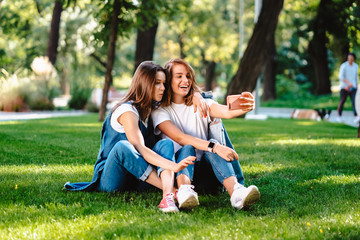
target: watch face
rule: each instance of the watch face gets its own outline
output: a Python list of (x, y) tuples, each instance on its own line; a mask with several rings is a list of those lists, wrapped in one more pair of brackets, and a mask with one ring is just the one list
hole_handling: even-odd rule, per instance
[(215, 142), (210, 142), (208, 146), (208, 148), (213, 148), (215, 144), (213, 143)]

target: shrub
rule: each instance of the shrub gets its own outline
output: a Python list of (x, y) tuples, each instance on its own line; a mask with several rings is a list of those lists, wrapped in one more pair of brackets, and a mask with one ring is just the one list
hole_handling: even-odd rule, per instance
[(22, 86), (26, 85), (29, 79), (25, 78), (18, 78), (18, 73), (23, 70), (19, 69), (16, 73), (12, 74), (8, 73), (5, 69), (1, 69), (0, 82), (0, 111), (14, 111), (16, 112), (28, 110), (28, 106), (24, 100), (24, 96), (22, 94)]
[(78, 65), (73, 71), (72, 77), (70, 83), (70, 90), (71, 98), (68, 103), (70, 108), (77, 109), (85, 109), (85, 107), (91, 95), (91, 93), (93, 88), (91, 83), (90, 76), (85, 66)]

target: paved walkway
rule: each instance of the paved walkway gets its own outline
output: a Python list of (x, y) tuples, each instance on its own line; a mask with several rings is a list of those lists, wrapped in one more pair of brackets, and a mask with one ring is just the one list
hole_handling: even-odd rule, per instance
[[(79, 116), (84, 115), (89, 113), (86, 111), (81, 111), (77, 110), (75, 111), (44, 111), (22, 112), (0, 112), (0, 121), (28, 120), (33, 119), (40, 119), (56, 117), (75, 116)], [(254, 119), (263, 120), (269, 117), (280, 118), (290, 118), (292, 113), (294, 109), (292, 108), (274, 108), (260, 107), (257, 111), (253, 111), (247, 114), (245, 119)], [(343, 111), (343, 123), (353, 127), (358, 127), (359, 125), (354, 122), (354, 117), (352, 111)], [(332, 111), (328, 120), (330, 122), (337, 122), (336, 119), (337, 115), (336, 111)]]
[(79, 110), (75, 110), (73, 111), (42, 111), (22, 112), (4, 112), (0, 111), (0, 121), (8, 121), (21, 120), (40, 119), (56, 117), (75, 116), (80, 116), (89, 113), (86, 111)]
[[(291, 115), (294, 110), (294, 108), (276, 108), (260, 107), (257, 111), (253, 111), (247, 114), (245, 118), (248, 119), (258, 119), (260, 120), (268, 118), (266, 117), (283, 118), (291, 118)], [(341, 123), (354, 127), (359, 127), (359, 124), (355, 123), (354, 121), (354, 117), (352, 111), (343, 111), (342, 118), (343, 118), (343, 122)], [(330, 122), (338, 123), (337, 118), (337, 113), (336, 111), (332, 111), (329, 118), (326, 120)]]

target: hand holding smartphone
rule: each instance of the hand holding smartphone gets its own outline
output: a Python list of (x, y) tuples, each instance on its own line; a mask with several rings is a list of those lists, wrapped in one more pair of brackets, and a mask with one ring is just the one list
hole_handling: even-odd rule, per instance
[(227, 103), (229, 110), (240, 110), (238, 109), (244, 110), (248, 110), (249, 108), (253, 108), (254, 104), (254, 96), (249, 92), (243, 92), (243, 93), (235, 95), (231, 95), (227, 96)]

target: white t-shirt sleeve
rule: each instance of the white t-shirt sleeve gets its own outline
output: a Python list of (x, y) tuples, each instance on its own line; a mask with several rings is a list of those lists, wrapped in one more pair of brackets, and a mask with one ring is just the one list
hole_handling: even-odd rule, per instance
[(154, 131), (155, 135), (159, 135), (161, 132), (157, 127), (159, 124), (165, 121), (170, 120), (171, 122), (171, 119), (170, 114), (163, 108), (161, 107), (157, 109), (152, 111), (151, 115), (154, 127)]
[(125, 133), (125, 131), (123, 127), (117, 120), (123, 113), (128, 112), (132, 112), (136, 114), (139, 117), (138, 111), (136, 109), (133, 105), (125, 103), (123, 103), (113, 112), (111, 118), (110, 123), (113, 129), (121, 133)]
[(213, 103), (218, 103), (214, 100), (209, 98), (205, 98), (205, 100), (210, 108)]

